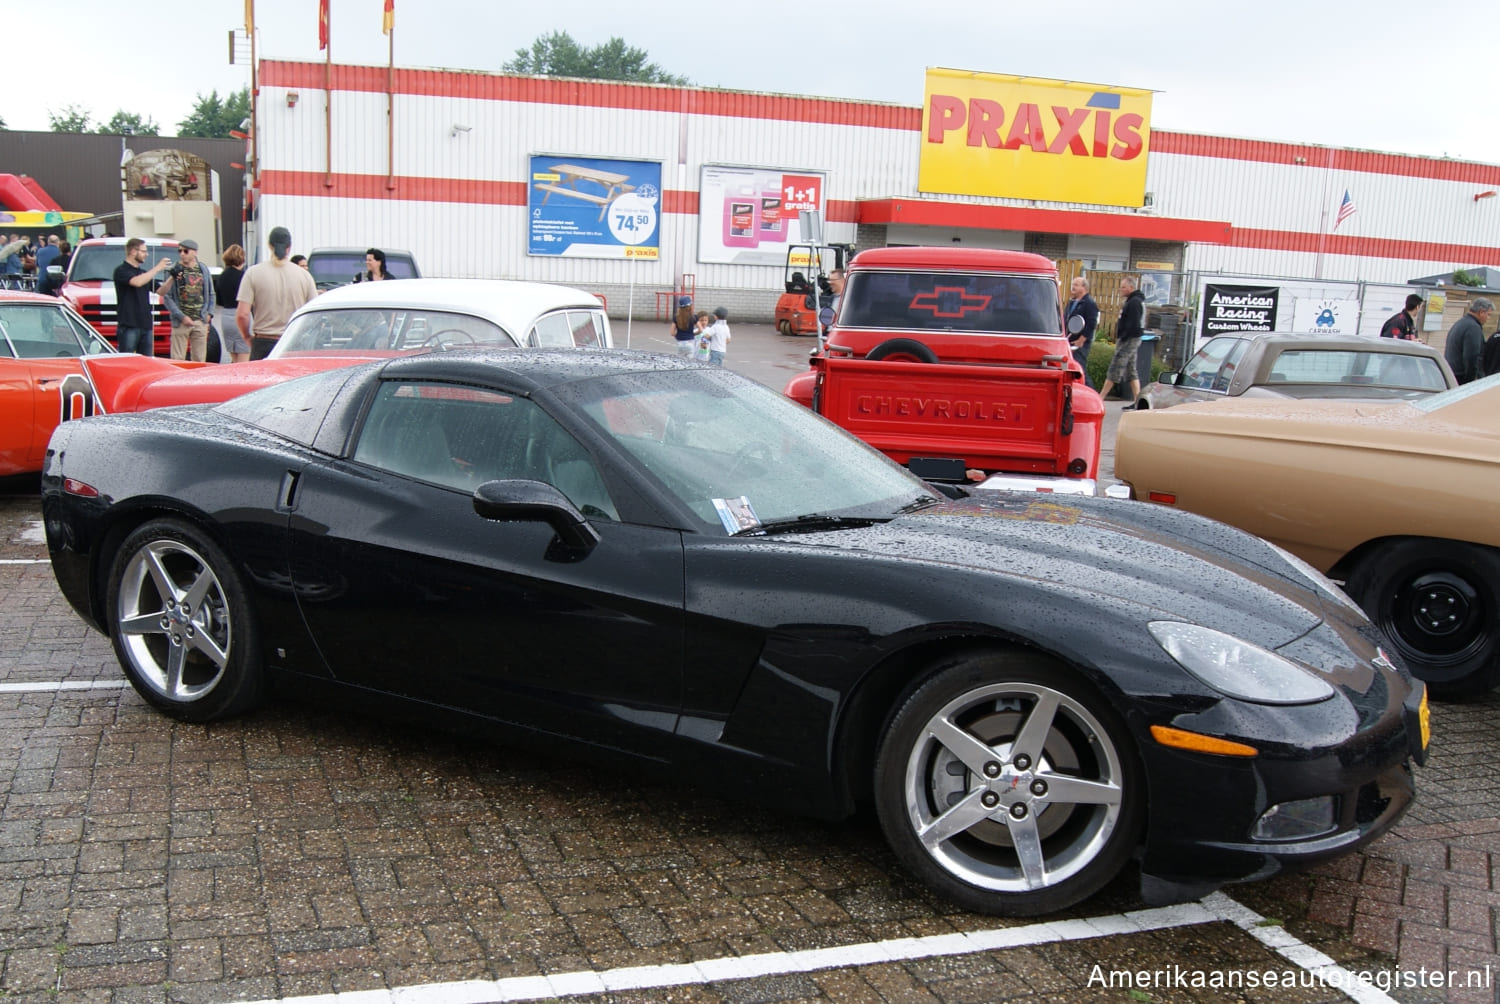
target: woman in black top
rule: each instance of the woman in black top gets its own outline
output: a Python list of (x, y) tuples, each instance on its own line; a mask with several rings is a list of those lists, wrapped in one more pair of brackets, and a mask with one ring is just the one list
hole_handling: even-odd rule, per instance
[(248, 361), (250, 357), (250, 345), (239, 330), (236, 320), (237, 295), (244, 272), (245, 253), (240, 245), (235, 244), (226, 248), (222, 255), (223, 268), (214, 281), (216, 303), (219, 308), (215, 315), (220, 324), (221, 345), (230, 353), (232, 363)]

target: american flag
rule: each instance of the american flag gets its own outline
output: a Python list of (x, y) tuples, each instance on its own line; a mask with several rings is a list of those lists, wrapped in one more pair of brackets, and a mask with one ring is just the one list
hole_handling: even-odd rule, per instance
[(1343, 221), (1356, 212), (1356, 207), (1347, 189), (1346, 190), (1339, 208), (1333, 229), (1335, 230)]

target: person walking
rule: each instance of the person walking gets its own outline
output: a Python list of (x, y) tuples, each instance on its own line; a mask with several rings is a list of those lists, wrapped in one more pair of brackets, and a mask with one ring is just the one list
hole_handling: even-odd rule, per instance
[(147, 256), (145, 241), (139, 237), (126, 240), (124, 261), (114, 270), (113, 279), (117, 304), (117, 347), (120, 352), (154, 356), (153, 321), (150, 300), (149, 286), (159, 273), (173, 266), (173, 259), (163, 256), (148, 270), (141, 267)]
[(1494, 308), (1493, 302), (1486, 297), (1476, 297), (1470, 304), (1465, 314), (1449, 331), (1444, 351), (1445, 357), (1459, 384), (1465, 384), (1481, 378), (1484, 374), (1482, 367), (1484, 340), (1483, 325), (1488, 322)]
[(715, 320), (708, 328), (706, 332), (709, 340), (710, 362), (716, 366), (723, 366), (728, 344), (732, 336), (727, 321), (728, 313), (726, 308), (721, 306), (715, 308), (714, 313)]
[(1415, 314), (1422, 302), (1421, 296), (1414, 293), (1406, 297), (1404, 309), (1385, 321), (1379, 333), (1381, 337), (1386, 337), (1404, 340), (1418, 340), (1415, 323)]
[(221, 256), (223, 267), (220, 273), (214, 280), (215, 301), (219, 309), (216, 313), (223, 351), (229, 354), (230, 362), (244, 362), (249, 360), (251, 348), (250, 344), (239, 330), (236, 317), (238, 293), (244, 273), (245, 251), (239, 244), (233, 244), (226, 248)]
[(199, 245), (192, 238), (179, 241), (180, 255), (178, 263), (171, 268), (159, 291), (172, 319), (170, 354), (172, 359), (202, 362), (206, 360), (209, 327), (214, 313), (215, 299), (212, 276), (206, 264), (198, 260)]
[(1137, 288), (1136, 280), (1130, 276), (1123, 276), (1120, 282), (1120, 290), (1125, 299), (1115, 330), (1116, 347), (1108, 369), (1106, 381), (1100, 391), (1101, 397), (1107, 399), (1114, 386), (1129, 387), (1129, 400), (1125, 410), (1135, 409), (1139, 399), (1140, 379), (1137, 371), (1140, 340), (1144, 332), (1145, 302), (1144, 294)]
[(682, 356), (691, 357), (694, 351), (695, 327), (695, 319), (692, 297), (685, 294), (679, 296), (671, 326), (677, 353)]
[[(1064, 329), (1067, 333), (1074, 358), (1083, 370), (1086, 385), (1094, 389), (1088, 374), (1088, 359), (1096, 331), (1099, 311), (1097, 304), (1090, 295), (1088, 279), (1078, 275), (1071, 281), (1070, 290), (1071, 296), (1064, 315)], [(1081, 318), (1084, 326), (1076, 335), (1068, 329), (1068, 324), (1074, 316)]]
[(290, 317), (297, 309), (317, 295), (316, 286), (309, 272), (292, 264), (287, 260), (292, 241), (290, 233), (285, 227), (277, 226), (270, 231), (268, 242), (272, 257), (253, 266), (244, 273), (237, 295), (236, 323), (242, 336), (250, 343), (250, 357), (251, 361), (265, 358), (279, 339)]

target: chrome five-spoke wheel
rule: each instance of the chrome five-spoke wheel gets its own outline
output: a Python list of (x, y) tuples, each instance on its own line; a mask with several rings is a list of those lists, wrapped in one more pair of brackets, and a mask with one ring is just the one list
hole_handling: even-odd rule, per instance
[(1000, 665), (971, 659), (935, 676), (915, 692), (895, 718), (884, 742), (877, 769), (877, 795), (884, 827), (898, 853), (923, 876), (977, 909), (998, 913), (1023, 914), (1057, 909), (1092, 894), (1119, 870), (1133, 840), (1140, 798), (1135, 763), (1122, 726), (1101, 700), (1071, 674), (1000, 657)]
[(186, 524), (162, 520), (145, 525), (127, 538), (116, 559), (110, 588), (111, 634), (118, 658), (138, 691), (152, 704), (187, 720), (208, 720), (248, 706), (257, 695), (259, 674), (251, 660), (249, 613), (245, 598), (239, 593), (239, 579), (219, 547)]

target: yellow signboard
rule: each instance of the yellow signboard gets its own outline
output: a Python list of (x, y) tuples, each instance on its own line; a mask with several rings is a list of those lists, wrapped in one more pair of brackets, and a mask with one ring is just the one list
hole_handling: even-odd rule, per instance
[(1151, 91), (1009, 75), (933, 68), (927, 69), (917, 187), (923, 192), (1138, 207), (1143, 204), (1150, 139)]

